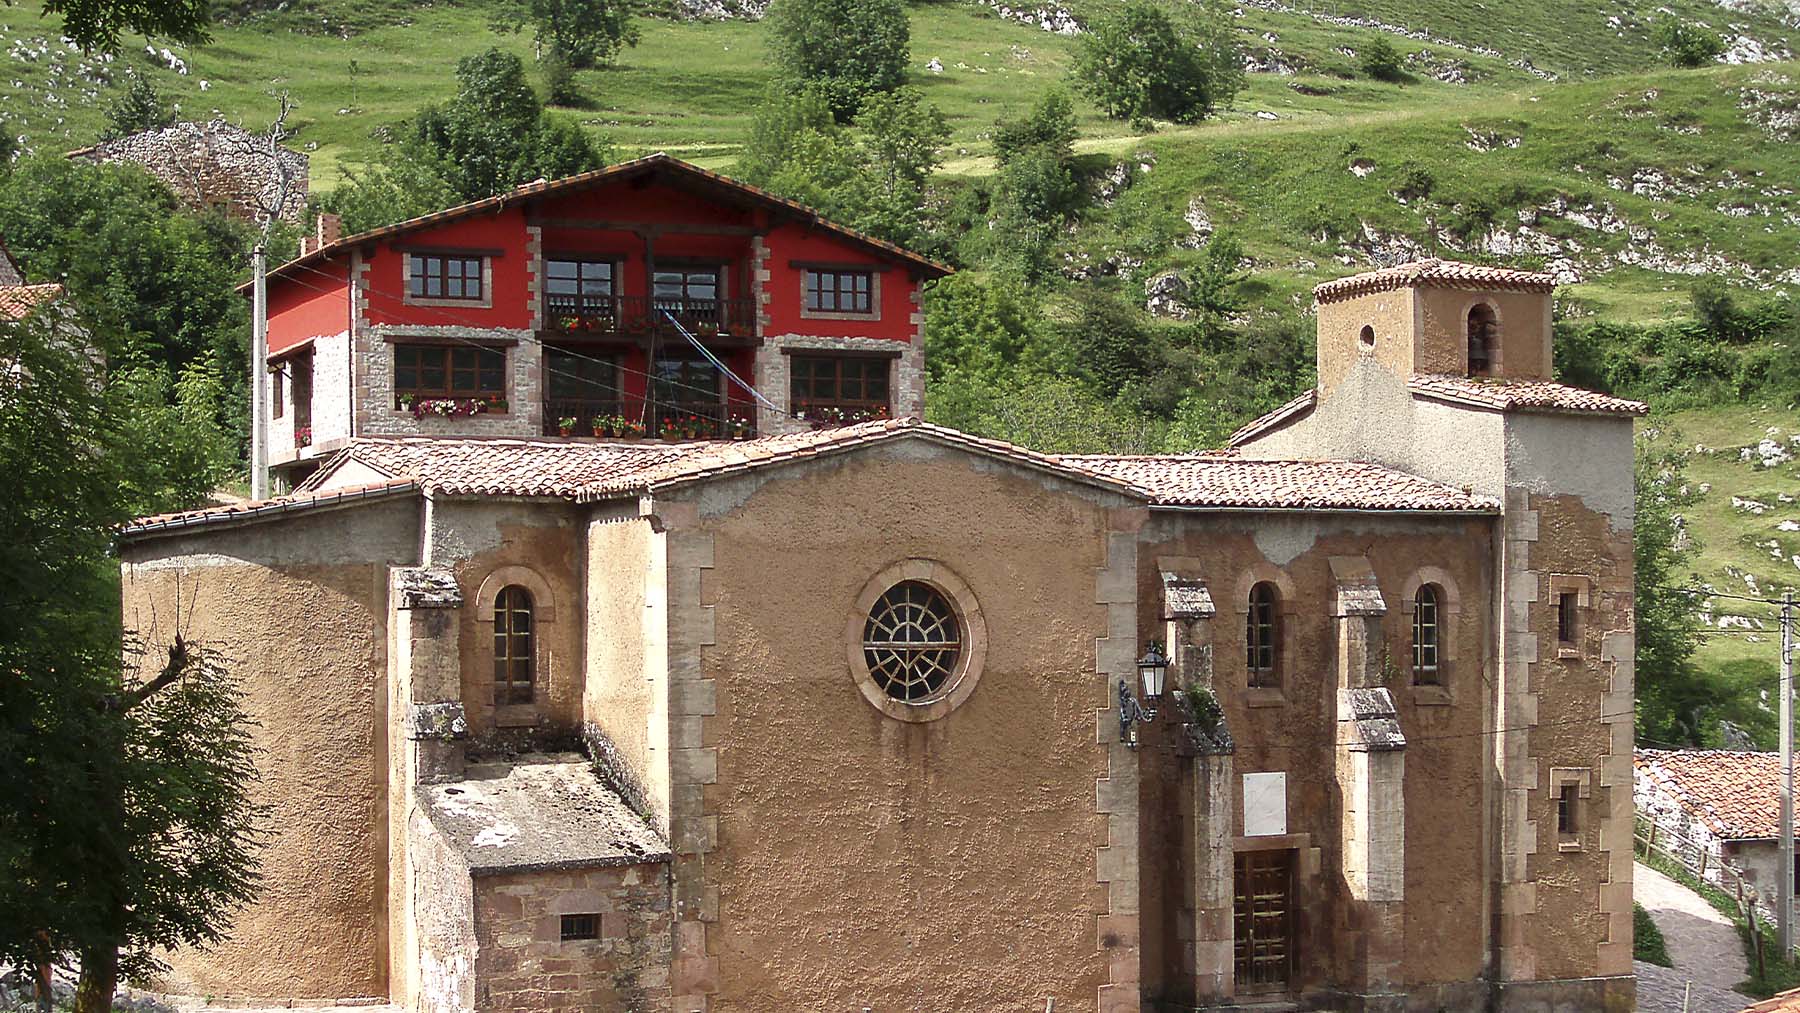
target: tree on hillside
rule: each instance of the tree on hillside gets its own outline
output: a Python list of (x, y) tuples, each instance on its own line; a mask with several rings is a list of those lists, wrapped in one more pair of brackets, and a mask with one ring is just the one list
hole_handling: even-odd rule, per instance
[(1720, 700), (1720, 692), (1694, 666), (1691, 659), (1699, 640), (1699, 585), (1687, 568), (1697, 547), (1680, 519), (1679, 511), (1694, 500), (1684, 480), (1685, 454), (1676, 435), (1649, 429), (1638, 437), (1636, 465), (1636, 498), (1633, 534), (1636, 589), (1636, 729), (1639, 739), (1663, 743), (1700, 745), (1703, 741), (1705, 714)]
[(486, 198), (540, 178), (554, 179), (605, 166), (612, 153), (609, 144), (597, 142), (574, 123), (546, 110), (528, 83), (523, 62), (515, 55), (493, 48), (458, 61), (458, 94), (446, 103), (419, 110), (409, 135), (372, 165), (347, 170), (347, 180), (323, 200), (326, 209), (342, 214), (345, 228), (355, 233), (458, 203)]
[(152, 970), (157, 950), (216, 942), (233, 912), (255, 892), (259, 811), (248, 794), (255, 775), (248, 724), (229, 676), (210, 654), (178, 640), (147, 677), (120, 669), (118, 565), (109, 555), (114, 527), (135, 513), (192, 505), (191, 490), (170, 487), (167, 462), (152, 459), (165, 445), (185, 443), (176, 416), (138, 413), (140, 395), (127, 376), (110, 376), (70, 330), (61, 309), (54, 307), (0, 327), (0, 360), (14, 367), (0, 373), (0, 470), (9, 476), (7, 507), (0, 514), (0, 673), (0, 768), (19, 775), (0, 780), (0, 963), (29, 967), (81, 966), (76, 1005), (80, 1013), (108, 1011), (118, 976)]
[(163, 98), (146, 75), (135, 74), (125, 90), (116, 97), (107, 109), (107, 125), (101, 135), (101, 140), (109, 140), (151, 130), (167, 127), (176, 122), (177, 110)]
[(1719, 33), (1702, 24), (1685, 21), (1673, 14), (1665, 13), (1657, 17), (1652, 26), (1651, 39), (1676, 67), (1695, 68), (1711, 62), (1726, 51), (1726, 43)]
[(740, 179), (821, 210), (827, 217), (902, 245), (918, 246), (926, 239), (923, 207), (929, 180), (941, 161), (941, 151), (950, 134), (942, 113), (925, 101), (918, 89), (904, 88), (894, 93), (872, 96), (850, 126), (841, 126), (833, 115), (828, 97), (814, 90), (772, 96), (757, 113), (749, 139), (733, 171)]
[(212, 10), (210, 0), (44, 0), (44, 14), (62, 17), (61, 34), (86, 52), (116, 52), (123, 32), (165, 38), (188, 45), (196, 45), (208, 41)]
[(1110, 117), (1129, 120), (1140, 129), (1147, 129), (1153, 118), (1183, 123), (1199, 121), (1233, 99), (1244, 83), (1243, 56), (1235, 37), (1230, 12), (1209, 3), (1186, 31), (1154, 0), (1128, 0), (1121, 7), (1097, 21), (1081, 39), (1074, 70), (1077, 81)]
[(983, 227), (969, 229), (962, 244), (973, 259), (992, 258), (1002, 269), (1033, 282), (1047, 272), (1049, 251), (1082, 201), (1081, 184), (1075, 170), (1073, 149), (1076, 127), (1072, 104), (1062, 89), (1051, 89), (1023, 117), (1002, 116), (993, 133), (997, 165)]
[(533, 28), (537, 60), (541, 62), (556, 58), (575, 70), (610, 63), (623, 48), (636, 46), (640, 35), (632, 21), (633, 5), (629, 0), (516, 0), (499, 9), (494, 20), (495, 27), (505, 30), (520, 30), (527, 21)]
[(1363, 46), (1360, 56), (1360, 65), (1366, 75), (1377, 80), (1396, 83), (1405, 79), (1404, 63), (1400, 53), (1384, 35), (1377, 35)]
[(810, 91), (823, 99), (840, 125), (852, 121), (869, 95), (897, 90), (904, 82), (910, 51), (910, 26), (901, 0), (774, 0), (768, 11), (771, 51), (788, 91)]

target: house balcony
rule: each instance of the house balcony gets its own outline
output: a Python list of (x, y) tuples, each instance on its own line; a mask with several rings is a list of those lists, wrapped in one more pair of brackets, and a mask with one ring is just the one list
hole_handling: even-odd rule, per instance
[(755, 435), (754, 415), (740, 406), (729, 408), (715, 399), (647, 404), (641, 398), (599, 399), (550, 397), (544, 401), (543, 430), (545, 436), (588, 437), (615, 440), (713, 440), (744, 439)]
[(569, 338), (610, 340), (639, 343), (653, 337), (682, 341), (677, 324), (699, 339), (724, 348), (756, 344), (758, 311), (755, 299), (702, 299), (635, 296), (565, 296), (545, 295), (544, 314), (548, 334)]

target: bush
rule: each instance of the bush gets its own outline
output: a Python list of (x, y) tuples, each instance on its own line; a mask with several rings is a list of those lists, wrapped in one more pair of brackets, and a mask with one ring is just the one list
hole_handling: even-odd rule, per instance
[(1368, 77), (1385, 82), (1398, 83), (1406, 78), (1402, 56), (1386, 37), (1378, 35), (1362, 48), (1360, 59), (1361, 68)]
[(1667, 953), (1665, 941), (1660, 931), (1645, 909), (1641, 905), (1634, 902), (1634, 937), (1633, 958), (1664, 967), (1673, 967), (1672, 961)]
[(1091, 26), (1091, 31), (1082, 37), (1073, 72), (1085, 91), (1113, 118), (1129, 120), (1142, 129), (1154, 118), (1184, 123), (1199, 121), (1233, 98), (1243, 85), (1243, 57), (1228, 13), (1209, 5), (1198, 31), (1181, 32), (1167, 13), (1149, 0), (1129, 0), (1121, 9)]
[(768, 12), (773, 57), (790, 92), (809, 91), (823, 98), (840, 124), (852, 121), (869, 95), (897, 90), (904, 82), (910, 50), (910, 26), (901, 0), (775, 0)]
[(1666, 14), (1656, 18), (1651, 35), (1652, 40), (1676, 67), (1695, 68), (1711, 62), (1725, 52), (1726, 46), (1724, 39), (1716, 32), (1702, 24), (1686, 22), (1671, 14)]
[(539, 70), (544, 88), (546, 104), (572, 106), (580, 104), (581, 98), (576, 82), (574, 70), (569, 63), (559, 52), (552, 51), (545, 54), (539, 65)]
[(124, 91), (107, 108), (107, 125), (100, 136), (103, 141), (171, 126), (177, 118), (177, 110), (163, 99), (150, 80), (142, 74), (135, 74)]

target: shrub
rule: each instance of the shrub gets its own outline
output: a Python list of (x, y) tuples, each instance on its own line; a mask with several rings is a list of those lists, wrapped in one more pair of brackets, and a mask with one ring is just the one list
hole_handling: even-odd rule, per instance
[(102, 140), (109, 140), (151, 130), (167, 127), (175, 122), (177, 115), (176, 109), (163, 99), (150, 80), (141, 73), (133, 76), (126, 88), (107, 108), (107, 125), (102, 134)]
[(1073, 72), (1085, 91), (1110, 115), (1146, 129), (1152, 117), (1186, 123), (1201, 120), (1232, 99), (1243, 86), (1243, 56), (1234, 36), (1229, 14), (1209, 5), (1199, 31), (1181, 32), (1167, 13), (1149, 0), (1129, 0), (1122, 8), (1091, 26), (1091, 31), (1083, 36)]
[(1362, 48), (1360, 56), (1361, 69), (1369, 78), (1394, 83), (1401, 82), (1406, 78), (1402, 56), (1385, 36), (1377, 36)]
[(1686, 22), (1671, 14), (1666, 14), (1657, 18), (1652, 27), (1651, 39), (1675, 66), (1685, 68), (1700, 67), (1712, 61), (1725, 52), (1726, 46), (1724, 39), (1716, 32), (1702, 24)]
[(558, 52), (552, 51), (545, 54), (539, 65), (539, 71), (543, 82), (546, 104), (569, 106), (580, 104), (581, 98), (576, 82), (574, 70), (566, 59)]
[(775, 0), (768, 10), (772, 54), (790, 91), (810, 91), (824, 98), (839, 124), (851, 121), (871, 94), (896, 90), (903, 84), (910, 51), (910, 30), (906, 12), (899, 0)]

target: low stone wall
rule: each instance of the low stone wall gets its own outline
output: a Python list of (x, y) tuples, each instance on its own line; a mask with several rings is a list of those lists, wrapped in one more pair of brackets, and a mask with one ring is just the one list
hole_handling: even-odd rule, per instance
[[(672, 932), (667, 865), (660, 862), (635, 865), (481, 875), (473, 881), (477, 948), (477, 1011), (518, 1011), (573, 1008), (666, 1013), (670, 1007), (669, 974)], [(596, 939), (564, 942), (560, 936), (564, 914), (599, 914), (599, 931)]]

